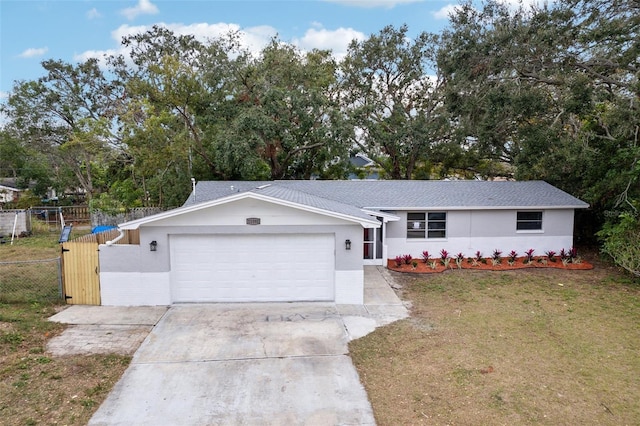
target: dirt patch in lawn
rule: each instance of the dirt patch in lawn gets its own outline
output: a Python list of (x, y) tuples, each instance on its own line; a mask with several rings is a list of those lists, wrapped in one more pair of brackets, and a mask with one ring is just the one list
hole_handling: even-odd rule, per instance
[(85, 425), (125, 370), (129, 364), (131, 357), (113, 354), (82, 356), (54, 356), (46, 351), (47, 342), (65, 329), (64, 325), (46, 320), (60, 307), (54, 305), (32, 304), (0, 304), (0, 416), (2, 424), (21, 425), (50, 424)]
[(442, 274), (417, 275), (393, 273), (402, 298), (412, 303), (411, 317), (379, 329), (367, 336), (350, 343), (350, 353), (370, 398), (378, 425), (419, 424), (584, 424), (622, 425), (640, 423), (640, 387), (636, 384), (640, 373), (640, 284), (611, 268), (596, 265), (596, 269), (580, 272), (554, 269), (529, 269), (507, 272), (457, 270)]
[[(111, 354), (63, 356), (55, 356), (46, 351), (47, 343), (66, 329), (65, 325), (49, 321), (49, 317), (63, 308), (62, 304), (36, 302), (31, 296), (23, 294), (17, 300), (30, 300), (30, 303), (0, 303), (0, 424), (13, 425), (85, 425), (130, 363), (131, 356)], [(13, 245), (8, 244), (0, 245), (0, 261), (52, 259), (59, 256), (60, 248), (58, 243), (59, 233), (37, 232), (40, 226), (37, 221), (33, 223), (35, 236), (15, 240)], [(22, 272), (22, 277), (38, 283), (38, 277), (53, 281), (57, 288), (57, 279), (54, 268), (50, 270), (39, 267)]]

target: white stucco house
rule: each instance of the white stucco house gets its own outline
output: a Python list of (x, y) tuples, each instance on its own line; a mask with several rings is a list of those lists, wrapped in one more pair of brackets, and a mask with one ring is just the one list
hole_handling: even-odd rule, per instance
[(8, 203), (12, 202), (17, 201), (22, 190), (17, 188), (12, 185), (8, 184), (0, 184), (0, 203)]
[(538, 254), (573, 246), (574, 210), (587, 208), (588, 204), (543, 181), (503, 182), (475, 181), (327, 181), (312, 180), (259, 182), (235, 181), (200, 182), (182, 207), (118, 225), (120, 230), (140, 230), (140, 245), (101, 244), (99, 256), (102, 305), (164, 305), (187, 302), (320, 301), (331, 301), (342, 304), (361, 304), (363, 300), (363, 265), (386, 265), (387, 259), (406, 253), (418, 258), (425, 249), (437, 256), (441, 249), (470, 256), (478, 250), (488, 256), (494, 249), (523, 252), (533, 247)]

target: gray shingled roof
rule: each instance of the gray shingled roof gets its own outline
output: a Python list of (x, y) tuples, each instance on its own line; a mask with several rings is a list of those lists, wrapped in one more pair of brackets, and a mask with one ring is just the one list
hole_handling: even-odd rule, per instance
[(311, 194), (293, 189), (289, 187), (278, 185), (270, 185), (262, 188), (257, 188), (250, 190), (250, 192), (257, 193), (270, 197), (327, 211), (350, 216), (367, 220), (371, 220), (371, 216), (363, 212), (362, 209), (351, 204), (347, 204), (330, 199), (321, 197)]
[(203, 202), (231, 195), (238, 192), (253, 191), (261, 191), (266, 195), (281, 199), (354, 216), (354, 210), (346, 211), (350, 206), (375, 210), (431, 209), (491, 209), (514, 208), (587, 208), (588, 204), (543, 181), (383, 181), (346, 181), (293, 180), (289, 181), (202, 181), (196, 185), (196, 200), (192, 193), (184, 205)]

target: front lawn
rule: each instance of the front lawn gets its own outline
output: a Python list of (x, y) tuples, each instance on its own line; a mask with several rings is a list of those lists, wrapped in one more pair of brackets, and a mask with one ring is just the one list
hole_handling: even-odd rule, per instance
[(350, 344), (350, 352), (370, 399), (379, 425), (422, 424), (496, 424), (598, 424), (609, 425), (640, 424), (640, 326), (640, 284), (609, 268), (598, 266), (592, 271), (528, 270), (509, 272), (493, 272), (457, 270), (444, 273), (418, 276), (391, 272), (402, 288), (402, 298), (413, 304), (410, 318), (394, 323)]
[(68, 425), (85, 425), (127, 367), (131, 357), (119, 355), (103, 355), (54, 357), (46, 352), (46, 343), (52, 337), (63, 331), (64, 325), (47, 321), (60, 307), (55, 305), (34, 303), (26, 304), (0, 304), (0, 424), (15, 425), (55, 424)]
[[(0, 424), (15, 425), (57, 424), (64, 425), (85, 425), (130, 363), (130, 356), (107, 355), (54, 357), (46, 352), (47, 341), (64, 330), (64, 325), (47, 321), (49, 317), (64, 307), (63, 301), (51, 302), (7, 303), (13, 298), (0, 293)], [(33, 236), (15, 240), (13, 245), (7, 244), (0, 245), (0, 262), (50, 259), (59, 256), (60, 250), (58, 243), (59, 233), (37, 232)], [(39, 278), (44, 274), (55, 282), (57, 278), (55, 269), (45, 269), (40, 265), (36, 264), (20, 270), (21, 279), (28, 283), (32, 274), (37, 273)], [(3, 265), (1, 280), (7, 280), (14, 265)], [(29, 287), (25, 286), (22, 291), (29, 291)], [(17, 299), (31, 299), (28, 297), (18, 297)]]

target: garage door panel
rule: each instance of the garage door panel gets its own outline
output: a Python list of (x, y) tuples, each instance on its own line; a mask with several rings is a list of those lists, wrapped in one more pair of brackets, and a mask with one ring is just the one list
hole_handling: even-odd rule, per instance
[(334, 299), (334, 234), (260, 234), (256, 235), (171, 235), (172, 292), (173, 300), (179, 302), (283, 301), (329, 301)]

